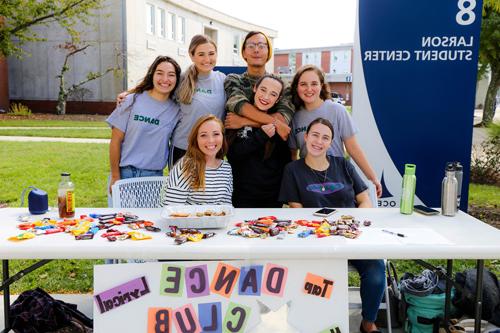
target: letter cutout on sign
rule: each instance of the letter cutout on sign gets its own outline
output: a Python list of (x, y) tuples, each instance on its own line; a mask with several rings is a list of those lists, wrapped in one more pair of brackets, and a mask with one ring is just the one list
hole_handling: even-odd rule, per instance
[(263, 267), (262, 265), (258, 265), (254, 266), (242, 266), (240, 275), (239, 284), (239, 295), (245, 295), (260, 296), (261, 292), (261, 286)]
[(163, 265), (162, 268), (160, 280), (160, 295), (181, 297), (183, 296), (184, 282), (183, 276), (184, 274), (184, 267), (181, 266)]
[(240, 269), (224, 263), (219, 263), (216, 271), (212, 280), (211, 287), (212, 293), (215, 293), (227, 298), (230, 298), (231, 294), (240, 274)]
[(223, 330), (224, 333), (229, 333), (244, 332), (247, 324), (248, 319), (250, 316), (251, 311), (251, 307), (243, 305), (230, 302), (224, 319)]
[(222, 333), (222, 315), (221, 302), (216, 302), (212, 303), (202, 303), (198, 305), (198, 313), (200, 325), (203, 332), (207, 332)]
[(193, 307), (191, 304), (189, 304), (182, 307), (178, 308), (173, 311), (174, 322), (177, 330), (177, 332), (184, 333), (201, 333), (201, 328), (199, 322)]
[(171, 333), (171, 318), (172, 308), (148, 308), (148, 328), (147, 333)]
[(262, 284), (262, 292), (269, 295), (277, 296), (282, 297), (286, 284), (288, 268), (272, 264), (267, 264)]
[(210, 294), (208, 275), (208, 270), (207, 265), (201, 265), (197, 266), (187, 267), (185, 270), (185, 275), (187, 295), (190, 298), (196, 297), (207, 296)]
[(333, 288), (334, 282), (332, 279), (329, 279), (309, 273), (307, 273), (305, 280), (304, 287), (303, 291), (308, 294), (325, 298), (330, 299)]

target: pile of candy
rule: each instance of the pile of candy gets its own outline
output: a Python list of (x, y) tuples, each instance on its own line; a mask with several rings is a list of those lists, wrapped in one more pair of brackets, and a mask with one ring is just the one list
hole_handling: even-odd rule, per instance
[[(65, 219), (58, 221), (53, 219), (47, 218), (33, 222), (24, 222), (18, 225), (18, 229), (25, 231), (8, 239), (12, 241), (19, 241), (33, 238), (39, 235), (45, 235), (63, 232), (71, 234), (78, 240), (88, 240), (93, 239), (95, 234), (102, 230), (105, 232), (100, 237), (105, 237), (111, 241), (122, 240), (130, 238), (136, 240), (150, 239), (152, 237), (136, 230), (143, 229), (154, 232), (159, 232), (160, 228), (155, 227), (153, 222), (149, 221), (140, 220), (138, 216), (128, 213), (114, 213), (112, 214), (96, 214), (82, 215), (77, 219)], [(125, 224), (134, 231), (126, 232), (121, 231), (112, 228)]]
[(284, 239), (287, 234), (294, 234), (299, 224), (293, 222), (290, 220), (282, 220), (278, 219), (274, 216), (267, 216), (265, 217), (261, 217), (255, 220), (247, 220), (243, 222), (236, 223), (236, 227), (228, 231), (228, 235), (237, 235), (249, 238), (264, 238), (277, 236), (278, 239)]
[[(304, 238), (314, 234), (319, 238), (330, 236), (341, 236), (353, 239), (359, 237), (361, 231), (359, 228), (360, 222), (350, 215), (342, 215), (339, 219), (332, 221), (325, 219), (321, 221), (298, 220), (293, 222), (290, 220), (280, 220), (273, 216), (263, 217), (253, 220), (237, 223), (235, 228), (229, 230), (227, 234), (241, 236), (249, 238), (264, 238), (276, 236), (279, 239), (283, 239), (288, 234), (292, 234), (298, 231), (297, 237)], [(366, 220), (363, 223), (364, 226), (370, 226), (372, 221)]]
[(189, 241), (196, 242), (209, 238), (214, 237), (216, 234), (213, 232), (202, 233), (200, 230), (192, 228), (179, 228), (175, 226), (170, 226), (171, 231), (166, 233), (167, 236), (174, 238), (175, 244), (180, 245)]

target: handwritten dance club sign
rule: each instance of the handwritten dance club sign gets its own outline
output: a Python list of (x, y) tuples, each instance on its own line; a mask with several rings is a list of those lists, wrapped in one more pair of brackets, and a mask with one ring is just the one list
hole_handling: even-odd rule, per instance
[[(253, 328), (260, 323), (261, 307), (278, 308), (290, 301), (292, 308), (294, 298), (301, 303), (308, 302), (315, 308), (306, 310), (316, 318), (323, 310), (329, 320), (310, 332), (340, 332), (343, 324), (343, 319), (332, 321), (331, 304), (336, 302), (337, 282), (335, 276), (324, 276), (324, 270), (316, 274), (303, 269), (295, 270), (295, 265), (267, 262), (260, 263), (240, 261), (229, 262), (175, 262), (95, 266), (95, 291), (103, 290), (94, 294), (95, 308), (95, 331), (123, 331), (116, 326), (126, 322), (124, 329), (128, 331), (153, 333), (168, 332), (189, 332), (193, 333), (206, 332), (244, 332)], [(113, 285), (112, 277), (124, 277), (125, 275), (136, 276), (126, 282)], [(292, 324), (296, 327), (290, 317), (285, 325)], [(136, 325), (137, 321), (142, 322), (142, 326)]]

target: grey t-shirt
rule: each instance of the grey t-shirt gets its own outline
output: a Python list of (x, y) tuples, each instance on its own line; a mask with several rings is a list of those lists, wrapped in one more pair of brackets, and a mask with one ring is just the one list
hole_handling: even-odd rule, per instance
[(123, 103), (115, 109), (111, 115), (106, 120), (111, 127), (115, 127), (125, 133), (125, 136), (121, 146), (121, 150), (120, 167), (127, 166), (133, 166), (137, 168), (152, 170), (163, 170), (167, 163), (169, 148), (169, 143), (174, 127), (178, 120), (179, 109), (179, 105), (170, 99), (164, 102), (156, 100), (146, 92), (137, 95), (135, 102), (130, 108), (135, 94), (128, 95)]
[(174, 132), (173, 139), (173, 145), (178, 148), (186, 150), (188, 145), (187, 140), (191, 130), (196, 121), (201, 117), (208, 114), (213, 114), (222, 120), (224, 116), (224, 109), (226, 100), (224, 86), (225, 74), (218, 71), (213, 71), (207, 75), (199, 74), (191, 104), (180, 104), (181, 109), (179, 122)]
[(312, 121), (319, 117), (327, 119), (332, 123), (334, 130), (334, 138), (330, 147), (327, 152), (328, 155), (342, 157), (344, 156), (344, 150), (343, 141), (357, 133), (357, 129), (354, 125), (350, 116), (345, 107), (328, 99), (321, 106), (316, 109), (309, 111), (302, 107), (302, 108), (295, 112), (292, 122), (291, 134), (289, 137), (289, 147), (292, 149), (300, 149), (300, 156), (301, 158), (305, 157), (307, 152), (304, 137), (307, 128)]

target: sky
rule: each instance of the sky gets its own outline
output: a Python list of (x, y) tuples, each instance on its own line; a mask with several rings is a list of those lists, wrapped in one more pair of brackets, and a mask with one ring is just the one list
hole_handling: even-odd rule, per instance
[(294, 1), (270, 0), (253, 0), (249, 1), (233, 0), (195, 0), (200, 3), (237, 18), (278, 31), (278, 36), (275, 40), (273, 46), (280, 49), (331, 46), (338, 45), (342, 43), (353, 43), (354, 35), (356, 0), (316, 0)]

